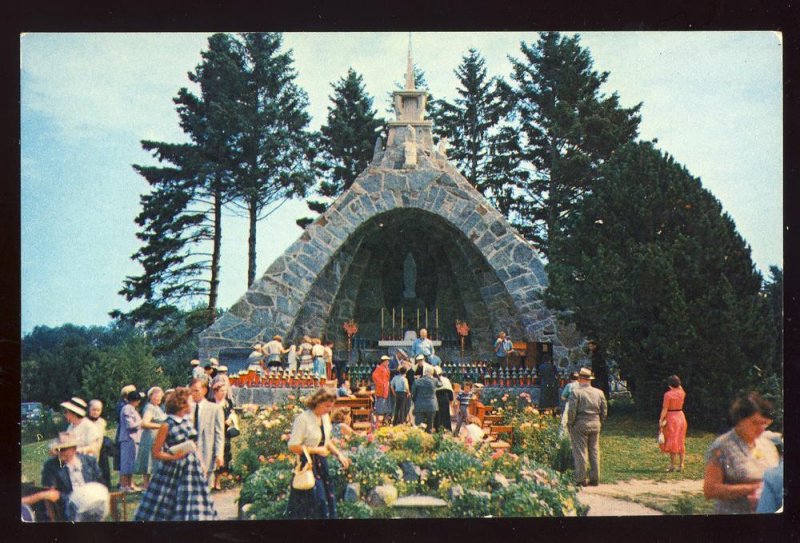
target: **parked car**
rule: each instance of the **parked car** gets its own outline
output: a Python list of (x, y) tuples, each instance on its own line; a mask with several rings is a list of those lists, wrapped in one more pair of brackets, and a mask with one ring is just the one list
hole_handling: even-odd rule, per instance
[(42, 403), (38, 402), (21, 402), (21, 420), (24, 422), (34, 422), (39, 421), (42, 419), (44, 412), (44, 407)]

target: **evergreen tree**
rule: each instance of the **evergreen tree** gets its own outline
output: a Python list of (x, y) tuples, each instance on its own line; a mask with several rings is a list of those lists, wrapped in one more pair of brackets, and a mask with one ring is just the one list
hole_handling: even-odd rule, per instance
[(667, 375), (679, 374), (692, 399), (685, 406), (691, 420), (717, 431), (725, 424), (725, 412), (735, 395), (756, 385), (752, 368), (772, 359), (771, 337), (759, 292), (761, 280), (753, 265), (749, 249), (718, 201), (694, 178), (670, 157), (661, 155), (650, 143), (630, 144), (619, 151), (600, 169), (603, 180), (563, 221), (563, 235), (554, 239), (548, 271), (551, 283), (546, 296), (550, 306), (570, 310), (568, 314), (583, 333), (599, 339), (619, 365), (622, 376), (634, 385), (632, 392), (638, 407), (651, 416), (659, 410)]
[[(332, 84), (334, 92), (330, 99), (332, 103), (328, 108), (327, 123), (321, 127), (318, 145), (319, 156), (314, 166), (324, 175), (315, 193), (329, 201), (334, 199), (350, 187), (356, 178), (369, 164), (372, 158), (376, 139), (380, 133), (385, 121), (376, 117), (372, 98), (366, 93), (362, 77), (351, 68), (344, 77)], [(324, 213), (329, 204), (324, 201), (308, 201), (309, 209), (318, 213)], [(314, 219), (307, 218), (296, 221), (301, 227), (307, 226)]]
[[(117, 419), (113, 407), (118, 399), (121, 388), (128, 384), (133, 384), (142, 392), (155, 385), (165, 389), (175, 385), (165, 375), (163, 370), (159, 365), (153, 353), (151, 344), (141, 336), (128, 339), (123, 344), (94, 352), (95, 359), (85, 365), (82, 372), (81, 389), (85, 397), (101, 399), (106, 407), (104, 417), (113, 420)], [(188, 379), (184, 379), (181, 384)]]
[(488, 78), (484, 60), (476, 49), (470, 49), (455, 72), (460, 84), (457, 90), (458, 96), (452, 104), (443, 99), (438, 101), (439, 111), (438, 125), (434, 125), (434, 132), (440, 137), (447, 137), (449, 141), (448, 157), (454, 162), (461, 173), (471, 184), (499, 208), (498, 199), (503, 199), (505, 180), (494, 173), (491, 163), (491, 153), (493, 149), (489, 144), (504, 113), (504, 104), (500, 98), (497, 78)]
[(141, 197), (142, 210), (135, 220), (142, 230), (136, 236), (145, 243), (133, 257), (144, 267), (144, 274), (126, 278), (121, 294), (129, 301), (141, 298), (142, 304), (129, 312), (113, 311), (111, 316), (151, 327), (179, 313), (178, 306), (198, 296), (207, 297), (207, 305), (199, 308), (191, 318), (193, 325), (185, 332), (191, 334), (213, 322), (216, 312), (219, 282), (222, 229), (222, 208), (230, 197), (233, 167), (229, 157), (232, 143), (231, 100), (241, 65), (234, 53), (232, 40), (227, 34), (215, 34), (209, 38), (209, 49), (201, 54), (203, 59), (189, 79), (201, 89), (201, 97), (182, 87), (174, 99), (183, 131), (189, 136), (190, 142), (182, 144), (150, 141), (143, 141), (142, 146), (167, 166), (133, 166), (151, 184), (151, 192)]
[(280, 33), (244, 33), (236, 40), (237, 50), (243, 65), (238, 91), (230, 111), (236, 123), (234, 148), (236, 205), (247, 214), (249, 222), (247, 286), (254, 282), (256, 273), (256, 222), (267, 217), (288, 199), (295, 196), (304, 197), (313, 180), (310, 164), (313, 151), (311, 137), (307, 130), (310, 118), (306, 111), (308, 104), (307, 94), (295, 83), (296, 76), (291, 51), (281, 53), (282, 37)]
[(512, 223), (529, 239), (535, 242), (544, 253), (548, 253), (547, 240), (558, 232), (560, 223), (585, 193), (593, 188), (599, 168), (622, 145), (637, 137), (640, 104), (630, 109), (620, 108), (618, 95), (604, 96), (599, 89), (609, 74), (594, 72), (592, 59), (588, 50), (581, 47), (579, 36), (563, 37), (557, 32), (547, 32), (533, 45), (521, 43), (522, 59), (511, 58), (513, 87), (508, 98), (514, 105), (513, 117), (520, 134), (519, 149), (515, 150), (505, 137), (506, 151), (515, 154), (506, 157), (506, 173), (514, 173), (521, 165), (529, 174), (507, 179), (513, 186), (513, 200), (510, 205)]

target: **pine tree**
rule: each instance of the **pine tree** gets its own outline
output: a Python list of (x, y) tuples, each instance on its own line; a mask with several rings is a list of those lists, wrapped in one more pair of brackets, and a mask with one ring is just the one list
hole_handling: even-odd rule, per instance
[(513, 186), (514, 201), (510, 205), (512, 222), (547, 255), (547, 240), (558, 232), (560, 223), (569, 212), (573, 204), (595, 185), (599, 167), (622, 145), (637, 137), (640, 104), (632, 108), (621, 108), (616, 93), (608, 97), (601, 94), (600, 86), (607, 81), (608, 73), (594, 72), (592, 59), (588, 50), (581, 47), (579, 37), (562, 37), (557, 31), (541, 34), (537, 43), (532, 45), (521, 43), (522, 60), (511, 58), (513, 69), (511, 76), (513, 83), (510, 99), (514, 105), (513, 117), (520, 133), (519, 152), (507, 160), (512, 165), (517, 162), (528, 171), (528, 175), (507, 179)]
[(280, 33), (244, 33), (236, 40), (237, 50), (244, 66), (235, 102), (231, 110), (236, 126), (235, 147), (233, 152), (236, 163), (235, 176), (236, 205), (247, 214), (249, 222), (247, 286), (254, 282), (256, 274), (256, 226), (258, 221), (267, 217), (288, 199), (295, 196), (304, 197), (313, 180), (310, 162), (313, 149), (307, 128), (310, 118), (306, 111), (308, 104), (307, 94), (297, 86), (291, 51), (281, 53), (282, 37)]
[[(318, 158), (313, 165), (324, 175), (315, 193), (329, 201), (334, 199), (349, 188), (357, 177), (368, 165), (372, 158), (376, 139), (380, 134), (385, 121), (376, 117), (372, 98), (366, 93), (362, 77), (351, 68), (346, 75), (333, 84), (334, 94), (329, 97), (332, 103), (328, 108), (327, 123), (321, 127), (318, 144)], [(325, 201), (308, 201), (309, 208), (318, 213), (324, 213), (329, 204)], [(307, 218), (296, 221), (303, 227), (307, 226), (313, 219)]]
[(496, 136), (496, 128), (504, 114), (504, 104), (500, 99), (498, 78), (488, 78), (484, 60), (476, 49), (470, 49), (455, 72), (460, 84), (457, 90), (458, 96), (452, 104), (443, 99), (438, 101), (439, 111), (438, 124), (434, 124), (434, 132), (440, 137), (447, 137), (449, 144), (448, 156), (455, 164), (464, 177), (496, 206), (502, 208), (505, 180), (494, 172), (491, 162), (491, 154), (494, 148), (490, 146), (490, 141)]
[(565, 309), (583, 333), (597, 338), (619, 365), (623, 378), (633, 385), (632, 394), (641, 411), (653, 415), (659, 410), (667, 376), (679, 374), (689, 394), (698, 400), (687, 402), (687, 415), (699, 424), (717, 431), (724, 423), (725, 413), (735, 395), (755, 385), (752, 367), (771, 359), (770, 332), (761, 311), (760, 278), (753, 265), (749, 249), (718, 201), (694, 178), (670, 157), (663, 155), (649, 143), (626, 145), (600, 168), (604, 180), (563, 219), (563, 234), (554, 239), (548, 273), (551, 282), (546, 299), (552, 307)]
[[(209, 38), (209, 49), (202, 53), (202, 61), (188, 78), (201, 89), (201, 96), (196, 96), (183, 87), (174, 99), (183, 131), (189, 136), (190, 142), (183, 144), (143, 141), (142, 146), (167, 166), (133, 166), (151, 184), (151, 191), (141, 197), (142, 209), (135, 221), (141, 229), (137, 236), (145, 245), (132, 256), (144, 267), (143, 275), (126, 277), (121, 294), (129, 301), (142, 298), (142, 304), (130, 312), (112, 311), (111, 316), (152, 328), (179, 313), (179, 306), (201, 296), (208, 300), (204, 307), (199, 307), (187, 321), (193, 324), (183, 333), (192, 334), (197, 330), (212, 323), (216, 314), (219, 282), (222, 229), (222, 208), (230, 197), (233, 165), (229, 160), (232, 134), (230, 119), (232, 84), (236, 83), (241, 66), (233, 52), (233, 42), (227, 34), (215, 34)], [(210, 243), (211, 253), (205, 252)], [(176, 336), (169, 341), (182, 340)]]

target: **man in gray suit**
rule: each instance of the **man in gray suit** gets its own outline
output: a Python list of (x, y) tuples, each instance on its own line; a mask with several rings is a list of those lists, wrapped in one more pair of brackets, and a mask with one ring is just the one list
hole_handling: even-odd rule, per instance
[(204, 378), (192, 379), (190, 391), (194, 404), (190, 412), (191, 421), (198, 433), (197, 446), (198, 455), (203, 465), (209, 485), (213, 482), (211, 477), (215, 469), (224, 465), (224, 414), (221, 405), (207, 401), (206, 397), (208, 389), (208, 380)]
[(575, 465), (575, 483), (580, 486), (586, 486), (586, 465), (588, 448), (588, 460), (590, 465), (588, 486), (597, 486), (599, 482), (599, 434), (607, 413), (607, 402), (605, 396), (601, 390), (590, 386), (590, 380), (594, 378), (591, 371), (587, 368), (582, 368), (578, 375), (579, 386), (572, 390), (569, 400), (567, 425), (570, 433), (572, 451)]

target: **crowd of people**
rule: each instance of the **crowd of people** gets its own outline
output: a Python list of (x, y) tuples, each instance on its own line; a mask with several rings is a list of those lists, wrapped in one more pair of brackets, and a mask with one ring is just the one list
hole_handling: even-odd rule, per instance
[[(282, 336), (276, 335), (267, 343), (257, 343), (253, 345), (252, 350), (248, 358), (248, 369), (253, 369), (259, 373), (271, 369), (290, 369), (294, 371), (307, 372), (318, 378), (331, 379), (334, 372), (333, 350), (334, 342), (329, 340), (324, 341), (320, 338), (304, 335), (298, 343), (284, 347)], [(282, 356), (286, 355), (285, 361)]]
[[(108, 513), (108, 489), (111, 483), (110, 459), (119, 473), (120, 492), (144, 491), (134, 520), (208, 520), (218, 518), (210, 493), (220, 488), (220, 479), (231, 463), (230, 440), (240, 433), (226, 368), (213, 359), (203, 366), (193, 359), (189, 386), (166, 390), (154, 386), (144, 393), (131, 384), (122, 388), (116, 410), (119, 422), (114, 441), (105, 436), (107, 426), (99, 399), (86, 402), (77, 396), (60, 403), (69, 426), (59, 434), (42, 469), (42, 490), (23, 498), (23, 517), (44, 500), (55, 504), (59, 519), (98, 520)], [(479, 398), (481, 385), (467, 381), (462, 386), (450, 382), (423, 328), (408, 354), (401, 349), (381, 357), (371, 376), (372, 391), (351, 389), (345, 372), (337, 372), (337, 387), (324, 386), (308, 397), (306, 410), (295, 418), (287, 446), (297, 457), (298, 469), (311, 469), (315, 478), (312, 489), (291, 489), (287, 514), (288, 518), (336, 518), (336, 505), (328, 471), (328, 457), (332, 455), (347, 469), (350, 462), (337, 446), (355, 434), (350, 407), (336, 407), (337, 397), (371, 396), (374, 400), (370, 426), (409, 424), (429, 432), (448, 431), (472, 445), (486, 437), (479, 420), (469, 414), (470, 402)], [(713, 441), (705, 457), (704, 497), (715, 500), (717, 513), (773, 512), (781, 508), (783, 487), (782, 437), (764, 430), (772, 423), (772, 405), (754, 392), (734, 401), (729, 414), (734, 428)], [(546, 356), (539, 368), (541, 379), (539, 407), (561, 406), (561, 431), (569, 436), (574, 462), (574, 483), (579, 486), (596, 486), (600, 480), (600, 433), (608, 414), (608, 376), (600, 378), (586, 366), (572, 374), (560, 393), (551, 359)], [(683, 410), (687, 395), (677, 374), (669, 377), (658, 422), (658, 447), (670, 458), (668, 473), (685, 470), (687, 421)], [(249, 361), (261, 368), (283, 366), (282, 355), (289, 355), (287, 362), (322, 376), (332, 376), (333, 344), (306, 336), (298, 346), (283, 347), (281, 336), (274, 336), (271, 342), (256, 345)], [(498, 363), (514, 349), (503, 333), (495, 344)], [(589, 345), (595, 368), (605, 364), (594, 340)], [(141, 487), (133, 481), (140, 475)]]
[[(217, 516), (210, 493), (220, 489), (221, 479), (228, 470), (231, 462), (230, 440), (239, 434), (238, 418), (235, 412), (226, 368), (213, 359), (204, 368), (194, 359), (189, 385), (165, 391), (156, 386), (143, 393), (130, 384), (122, 388), (116, 408), (119, 423), (113, 440), (105, 436), (107, 423), (102, 416), (103, 403), (96, 399), (88, 403), (77, 396), (60, 403), (68, 426), (51, 445), (49, 458), (42, 468), (42, 490), (23, 497), (23, 517), (33, 518), (48, 514), (43, 502), (53, 503), (56, 519), (73, 520), (101, 520), (108, 512), (109, 490), (111, 486), (111, 467), (119, 472), (118, 491), (126, 493), (143, 491), (142, 500), (135, 514), (135, 520), (210, 520)], [(134, 482), (138, 476), (142, 484)]]

